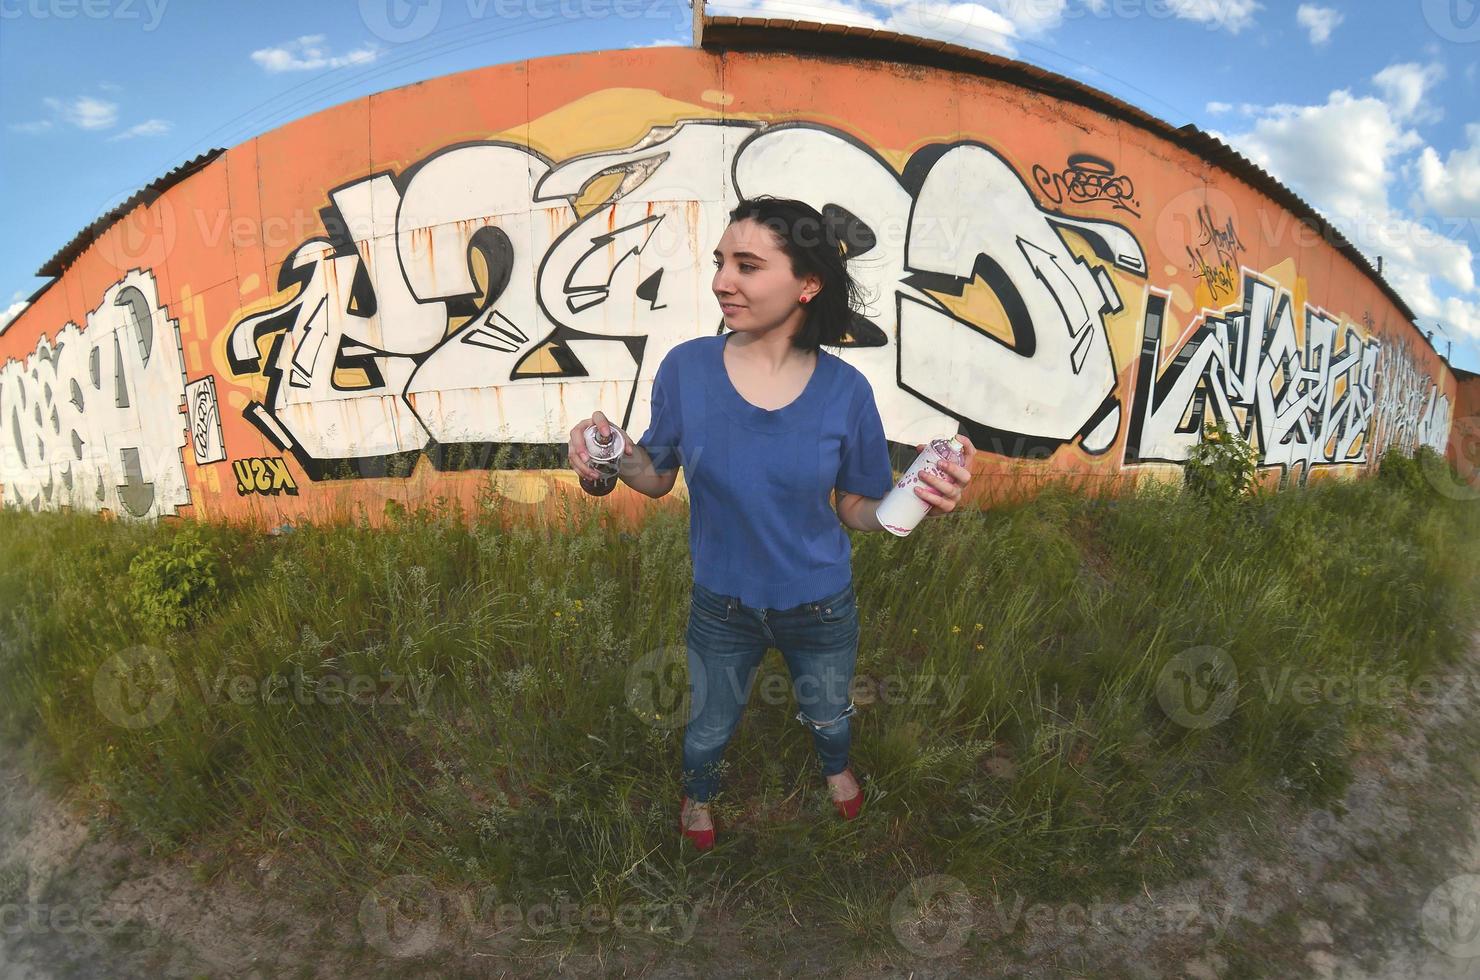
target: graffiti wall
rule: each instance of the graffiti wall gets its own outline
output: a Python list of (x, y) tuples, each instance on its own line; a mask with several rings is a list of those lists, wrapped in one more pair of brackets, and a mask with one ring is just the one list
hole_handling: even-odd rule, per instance
[[(999, 80), (878, 62), (662, 48), (541, 59), (458, 74), (340, 105), (231, 149), (110, 227), (0, 337), (0, 481), (6, 506), (86, 508), (144, 520), (173, 515), (281, 522), (362, 507), (373, 520), (389, 497), (409, 504), (442, 496), (467, 500), (487, 486), (534, 510), (579, 489), (563, 458), (569, 427), (599, 408), (635, 435), (647, 429), (653, 373), (676, 343), (721, 330), (710, 255), (738, 198), (763, 194), (802, 198), (848, 229), (850, 265), (870, 296), (840, 354), (870, 379), (888, 437), (906, 456), (931, 437), (964, 430), (982, 451), (974, 491), (1003, 496), (1049, 473), (1109, 486), (1177, 477), (1206, 420), (1227, 419), (1257, 445), (1268, 482), (1363, 475), (1388, 445), (1447, 447), (1456, 379), (1373, 279), (1289, 212), (1217, 167), (1145, 129)], [(631, 517), (652, 503), (621, 486), (606, 504)]]

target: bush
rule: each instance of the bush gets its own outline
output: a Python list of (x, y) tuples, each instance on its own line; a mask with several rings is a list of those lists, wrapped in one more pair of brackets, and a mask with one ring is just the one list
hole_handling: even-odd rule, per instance
[(1211, 427), (1205, 421), (1202, 441), (1191, 450), (1184, 469), (1184, 485), (1198, 495), (1215, 502), (1227, 502), (1246, 496), (1253, 486), (1258, 460), (1257, 450), (1237, 432), (1229, 429), (1225, 421), (1221, 420)]
[(203, 528), (192, 522), (184, 525), (165, 546), (149, 545), (139, 552), (129, 564), (129, 601), (134, 614), (145, 627), (161, 633), (184, 629), (218, 593), (216, 551), (205, 541)]
[(1422, 496), (1432, 491), (1436, 481), (1460, 486), (1463, 482), (1444, 456), (1426, 445), (1418, 445), (1412, 453), (1406, 452), (1394, 444), (1381, 454), (1377, 478), (1383, 484), (1411, 495)]

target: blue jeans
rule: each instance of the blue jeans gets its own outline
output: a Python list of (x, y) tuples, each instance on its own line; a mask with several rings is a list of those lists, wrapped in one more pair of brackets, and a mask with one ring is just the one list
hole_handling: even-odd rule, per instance
[(850, 696), (859, 639), (859, 622), (852, 582), (835, 594), (783, 610), (744, 606), (737, 597), (718, 594), (694, 582), (686, 635), (691, 705), (683, 743), (684, 792), (694, 801), (709, 802), (719, 790), (719, 768), (723, 753), (738, 724), (763, 656), (772, 645), (780, 649), (787, 665), (800, 711), (795, 717), (811, 730), (824, 777), (841, 773), (847, 766), (851, 733), (848, 718), (856, 712)]

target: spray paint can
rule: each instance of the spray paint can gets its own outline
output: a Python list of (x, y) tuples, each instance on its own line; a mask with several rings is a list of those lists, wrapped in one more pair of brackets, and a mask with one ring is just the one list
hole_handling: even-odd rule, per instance
[(624, 435), (616, 426), (609, 425), (609, 434), (603, 438), (597, 425), (593, 424), (583, 431), (589, 466), (604, 475), (594, 482), (582, 476), (579, 481), (583, 490), (593, 496), (603, 496), (614, 490), (618, 477), (618, 471), (626, 446)]
[(937, 439), (931, 441), (899, 479), (880, 503), (876, 513), (883, 528), (899, 537), (907, 536), (925, 516), (932, 505), (917, 495), (913, 488), (918, 484), (922, 484), (921, 473), (928, 467), (939, 473), (938, 463), (945, 460), (963, 466), (965, 461), (964, 446), (954, 437), (949, 440)]

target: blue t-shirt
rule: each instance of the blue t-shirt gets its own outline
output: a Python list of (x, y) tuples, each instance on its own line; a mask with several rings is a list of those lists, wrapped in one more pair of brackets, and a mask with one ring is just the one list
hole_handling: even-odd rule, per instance
[(833, 489), (882, 499), (894, 482), (886, 438), (870, 384), (860, 370), (822, 349), (803, 394), (779, 410), (766, 410), (747, 402), (734, 387), (723, 364), (727, 334), (691, 339), (672, 348), (660, 364), (653, 383), (651, 422), (639, 441), (660, 473), (683, 468), (690, 499), (690, 548), (694, 581), (720, 594), (738, 596), (743, 604), (757, 608), (786, 609), (836, 593), (851, 581), (851, 543), (831, 502)]

